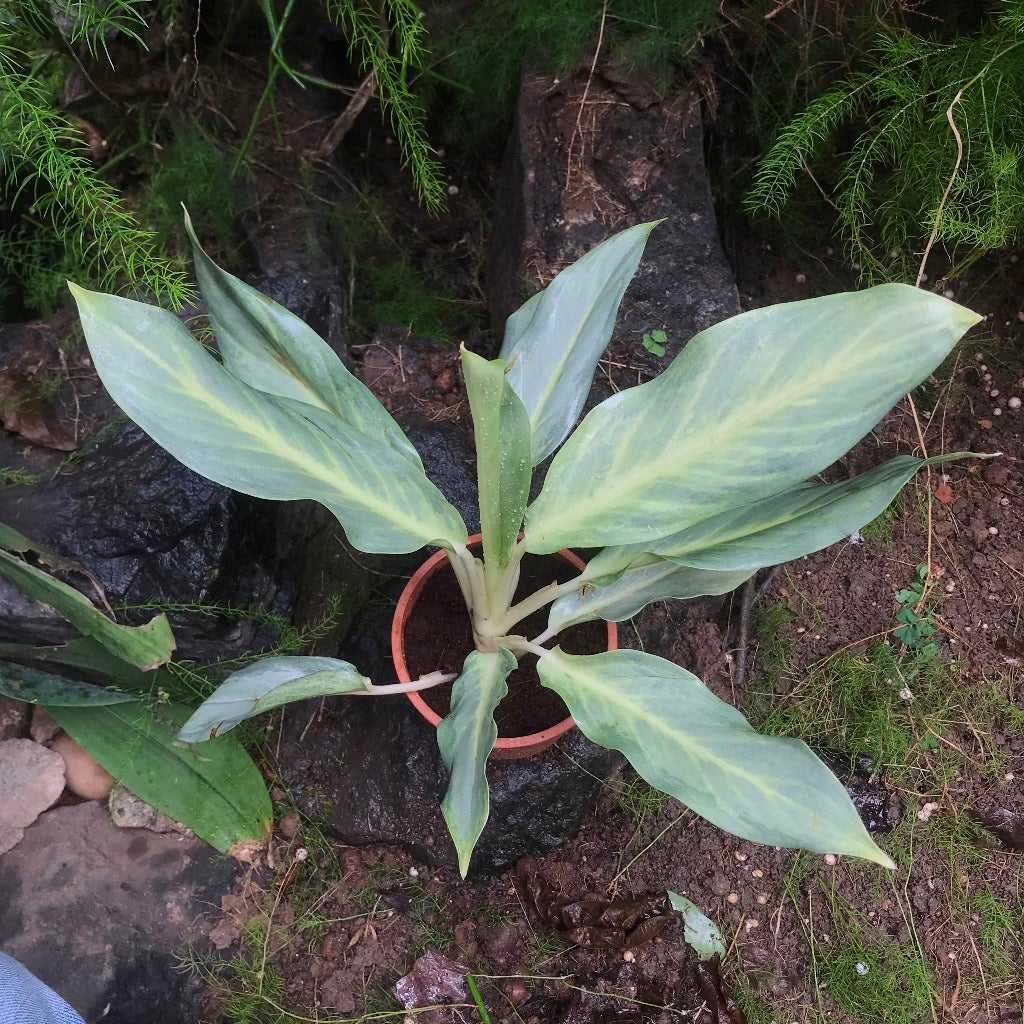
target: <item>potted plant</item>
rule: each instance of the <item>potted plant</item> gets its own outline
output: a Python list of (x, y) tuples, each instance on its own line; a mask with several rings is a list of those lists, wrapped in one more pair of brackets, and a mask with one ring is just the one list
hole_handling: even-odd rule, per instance
[[(550, 644), (566, 627), (592, 620), (622, 621), (652, 601), (729, 592), (760, 568), (802, 556), (847, 536), (881, 511), (925, 461), (902, 455), (854, 479), (831, 484), (805, 482), (840, 457), (940, 363), (978, 316), (942, 297), (897, 284), (746, 312), (697, 334), (658, 378), (608, 398), (576, 424), (621, 301), (654, 224), (629, 227), (589, 252), (509, 318), (499, 358), (490, 361), (463, 348), (459, 355), (475, 429), (483, 557), (473, 554), (462, 517), (427, 478), (415, 449), (391, 417), (312, 330), (286, 310), (216, 266), (193, 239), (197, 274), (219, 350), (219, 361), (168, 310), (72, 286), (96, 369), (117, 404), (160, 444), (195, 471), (232, 488), (267, 499), (317, 499), (336, 515), (356, 549), (400, 554), (431, 546), (442, 549), (469, 614), (474, 644), (457, 675), (435, 671), (404, 684), (374, 685), (348, 663), (326, 658), (272, 657), (235, 673), (203, 704), (178, 735), (191, 743), (226, 731), (244, 718), (292, 700), (323, 694), (391, 694), (454, 682), (449, 710), (436, 732), (450, 781), (442, 806), (464, 874), (489, 811), (485, 765), (496, 736), (493, 713), (520, 658), (534, 655), (541, 684), (561, 695), (579, 728), (594, 742), (621, 750), (644, 779), (738, 836), (764, 843), (855, 855), (892, 865), (866, 832), (842, 785), (801, 741), (760, 735), (684, 668), (634, 649), (576, 656)], [(574, 548), (601, 549), (574, 578), (513, 600), (524, 557)], [(530, 503), (531, 471), (553, 454), (542, 489)], [(545, 628), (530, 636), (519, 625), (547, 608)]]

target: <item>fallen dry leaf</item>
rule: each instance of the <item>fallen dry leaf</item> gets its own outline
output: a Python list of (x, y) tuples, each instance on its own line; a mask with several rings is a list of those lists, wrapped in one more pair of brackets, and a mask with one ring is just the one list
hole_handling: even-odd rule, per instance
[(951, 487), (947, 484), (941, 484), (936, 488), (935, 495), (936, 500), (943, 504), (950, 504), (953, 500), (953, 492)]
[(60, 451), (73, 451), (78, 447), (61, 426), (49, 404), (39, 394), (37, 388), (29, 378), (8, 368), (0, 371), (0, 425), (7, 430), (38, 446)]

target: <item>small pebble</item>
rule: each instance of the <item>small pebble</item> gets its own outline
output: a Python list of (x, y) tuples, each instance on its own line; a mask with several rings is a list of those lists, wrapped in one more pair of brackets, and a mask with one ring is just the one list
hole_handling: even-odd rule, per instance
[(635, 954), (630, 950), (626, 950), (623, 954), (623, 960), (628, 963), (633, 963), (635, 960)]
[(454, 197), (459, 194), (459, 187), (453, 184), (448, 186), (447, 190), (447, 194)]
[(855, 969), (856, 973), (860, 976), (864, 976), (868, 974), (870, 969), (868, 965), (862, 962), (857, 962), (855, 965)]
[(1001, 506), (1006, 507), (1010, 505), (1010, 499), (1006, 497), (1002, 497), (999, 503)]
[(837, 864), (837, 859), (836, 855), (830, 853), (824, 855), (824, 863), (830, 866)]
[(955, 582), (951, 580), (945, 584), (945, 589), (948, 594), (954, 592), (956, 586)]
[(999, 532), (998, 527), (992, 526), (987, 529), (990, 536), (997, 536)]
[(740, 862), (744, 862), (748, 859), (748, 855), (740, 851), (735, 851), (734, 854), (735, 859)]
[(995, 398), (999, 396), (999, 389), (992, 389), (989, 393), (990, 397)]
[(734, 892), (730, 892), (726, 898), (729, 903), (734, 905), (739, 902), (740, 897), (738, 893)]
[(755, 869), (751, 872), (753, 877), (758, 878), (763, 877), (763, 871), (760, 869)]
[(953, 299), (955, 292), (951, 289), (947, 289), (943, 291), (943, 297), (949, 299)]
[(1004, 781), (1010, 782), (1014, 781), (1015, 777), (1014, 772), (1007, 772), (1004, 776)]
[(419, 871), (415, 866), (411, 866), (408, 871), (408, 873), (411, 877), (416, 878), (419, 876)]
[(1009, 398), (1007, 404), (1009, 408), (1015, 410), (1020, 409), (1021, 405), (1021, 400), (1018, 396), (1014, 396)]
[(806, 275), (802, 273), (798, 273), (795, 277), (795, 282), (798, 284), (805, 284), (807, 279)]
[(744, 927), (746, 931), (750, 931), (759, 927), (759, 920), (755, 918), (749, 918), (745, 923)]
[(995, 416), (1000, 416), (1002, 411), (999, 407), (993, 409), (992, 414)]
[(768, 896), (764, 894), (759, 894), (756, 898), (756, 902), (760, 905), (765, 905), (768, 901)]

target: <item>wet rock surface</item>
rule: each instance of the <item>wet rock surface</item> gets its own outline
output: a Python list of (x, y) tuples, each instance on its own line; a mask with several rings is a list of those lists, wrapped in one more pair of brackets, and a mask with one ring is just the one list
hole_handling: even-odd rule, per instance
[(98, 801), (52, 810), (27, 830), (21, 843), (0, 860), (0, 946), (66, 999), (91, 1024), (193, 1024), (201, 1018), (202, 987), (194, 977), (181, 972), (178, 957), (188, 939), (203, 945), (209, 926), (205, 916), (229, 888), (240, 866), (224, 859), (198, 839), (139, 831), (127, 832), (114, 828)]
[[(278, 770), (297, 805), (304, 813), (325, 821), (331, 836), (351, 844), (391, 843), (403, 846), (425, 863), (455, 870), (458, 860), (439, 807), (448, 782), (438, 751), (434, 729), (422, 720), (404, 697), (384, 697), (307, 703), (289, 708), (279, 738)], [(620, 761), (618, 754), (593, 745), (575, 729), (551, 749), (522, 761), (489, 762), (488, 769), (491, 814), (471, 862), (470, 877), (481, 878), (503, 871), (525, 854), (542, 854), (558, 847), (575, 833), (592, 806), (603, 781)]]
[[(183, 467), (133, 425), (126, 425), (93, 448), (73, 466), (34, 485), (0, 490), (0, 519), (40, 543), (78, 561), (96, 576), (112, 606), (161, 602), (179, 604), (199, 602), (245, 607), (263, 603), (287, 609), (292, 597), (276, 580), (273, 505), (230, 492)], [(249, 622), (194, 614), (177, 614), (171, 617), (180, 655), (206, 659), (243, 651), (253, 642), (255, 627)], [(22, 642), (60, 643), (77, 634), (63, 618), (24, 597), (12, 585), (0, 579), (0, 635)]]

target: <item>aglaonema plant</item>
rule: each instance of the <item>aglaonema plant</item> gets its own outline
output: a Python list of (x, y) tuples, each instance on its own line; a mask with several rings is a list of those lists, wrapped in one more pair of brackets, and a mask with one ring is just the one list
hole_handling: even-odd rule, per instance
[[(461, 363), (475, 428), (483, 558), (473, 556), (462, 517), (426, 476), (417, 453), (398, 425), (319, 336), (292, 314), (215, 265), (193, 239), (198, 281), (217, 340), (218, 360), (169, 311), (72, 286), (96, 369), (121, 409), (189, 468), (228, 487), (268, 499), (316, 499), (336, 514), (353, 546), (366, 552), (407, 553), (429, 545), (443, 547), (465, 599), (475, 638), (436, 736), (451, 779), (442, 806), (464, 874), (489, 812), (485, 764), (497, 733), (492, 714), (521, 655), (535, 653), (540, 681), (563, 698), (579, 728), (593, 741), (620, 750), (644, 779), (735, 835), (768, 844), (848, 854), (892, 865), (868, 835), (842, 785), (801, 741), (761, 735), (685, 668), (634, 649), (580, 656), (549, 645), (566, 626), (594, 619), (625, 620), (651, 601), (728, 593), (761, 568), (797, 558), (844, 538), (879, 514), (925, 461), (905, 454), (841, 484), (805, 483), (840, 457), (940, 363), (978, 316), (942, 297), (897, 284), (741, 313), (696, 335), (658, 378), (614, 395), (577, 422), (621, 301), (654, 224), (643, 224), (614, 235), (567, 269), (509, 318), (499, 358), (489, 361), (463, 348)], [(321, 694), (382, 694), (424, 688), (452, 678), (435, 674), (406, 684), (374, 685), (350, 664), (330, 658), (272, 657), (234, 674), (203, 704), (178, 735), (190, 743), (224, 732), (248, 716), (293, 700)], [(522, 557), (574, 547), (601, 549), (577, 577), (512, 603)], [(548, 627), (538, 636), (522, 635), (523, 619), (549, 605)], [(530, 503), (532, 469), (554, 452), (542, 489)]]

